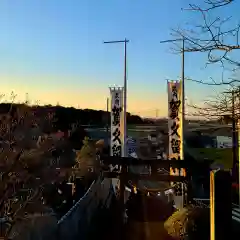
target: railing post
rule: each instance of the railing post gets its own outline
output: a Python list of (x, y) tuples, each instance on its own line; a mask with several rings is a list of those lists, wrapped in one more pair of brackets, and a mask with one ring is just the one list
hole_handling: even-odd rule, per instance
[(210, 176), (210, 224), (211, 224), (210, 228), (211, 240), (221, 240), (228, 239), (231, 231), (232, 216), (231, 191), (231, 175), (229, 171), (224, 171), (220, 170), (218, 171), (211, 171)]
[(120, 203), (121, 213), (122, 214), (121, 217), (123, 217), (124, 211), (124, 197), (125, 193), (124, 195), (125, 190), (126, 180), (127, 167), (126, 165), (122, 165), (122, 167), (120, 177), (120, 195), (119, 199)]

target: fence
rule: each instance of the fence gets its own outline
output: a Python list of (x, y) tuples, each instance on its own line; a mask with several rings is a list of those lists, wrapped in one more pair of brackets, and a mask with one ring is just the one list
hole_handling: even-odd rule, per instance
[[(233, 203), (232, 204), (232, 219), (237, 222), (240, 223), (240, 206)], [(195, 198), (193, 199), (197, 205), (206, 207), (210, 207), (210, 199), (205, 199)]]

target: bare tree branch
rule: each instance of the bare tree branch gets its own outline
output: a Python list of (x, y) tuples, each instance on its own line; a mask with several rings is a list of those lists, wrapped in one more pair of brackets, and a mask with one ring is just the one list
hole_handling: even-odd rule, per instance
[[(214, 120), (218, 120), (222, 122), (227, 123), (231, 122), (233, 118), (237, 120), (238, 119), (240, 118), (240, 102), (236, 99), (239, 98), (239, 89), (232, 89), (229, 91), (227, 91), (217, 95), (211, 97), (203, 102), (202, 106), (199, 106), (195, 104), (188, 104), (188, 108), (189, 107), (193, 110), (193, 115), (200, 116), (209, 119)], [(233, 98), (232, 91), (236, 92), (235, 93), (235, 102), (234, 106), (236, 111), (235, 112), (234, 117), (232, 114), (233, 107), (232, 102), (233, 104)]]
[[(235, 0), (205, 0), (203, 5), (189, 4), (189, 7), (183, 10), (195, 12), (200, 15), (201, 19), (201, 24), (195, 24), (193, 27), (181, 29), (173, 29), (171, 35), (176, 39), (180, 38), (185, 40), (185, 45), (184, 52), (197, 52), (206, 53), (207, 57), (206, 66), (210, 64), (220, 64), (223, 70), (223, 74), (226, 71), (236, 72), (236, 71), (240, 70), (240, 59), (232, 58), (232, 53), (240, 49), (239, 36), (240, 24), (234, 24), (230, 21), (232, 20), (231, 16), (224, 18), (224, 16), (218, 16), (213, 18), (212, 12), (217, 9), (225, 7), (234, 4)], [(218, 85), (227, 84), (234, 85), (235, 82), (239, 83), (240, 79), (226, 79), (222, 78), (221, 81), (213, 81), (213, 79), (209, 82), (196, 80), (192, 79), (190, 80), (200, 83), (210, 85)], [(177, 52), (182, 52), (183, 50), (179, 46), (174, 50)]]
[(234, 85), (234, 84), (239, 82), (240, 80), (238, 79), (232, 78), (228, 78), (228, 80), (224, 80), (224, 78), (221, 79), (221, 81), (217, 81), (215, 80), (211, 77), (210, 76), (210, 81), (198, 80), (189, 78), (185, 78), (185, 80), (186, 80), (202, 84), (204, 85), (215, 86), (230, 85), (232, 88)]
[[(229, 4), (235, 0), (207, 0), (205, 1), (204, 1), (206, 5), (206, 8), (201, 9), (204, 11), (208, 11), (221, 7), (225, 6)], [(193, 7), (196, 7), (196, 5), (190, 4), (189, 4), (191, 8), (187, 10), (192, 10), (196, 9)]]

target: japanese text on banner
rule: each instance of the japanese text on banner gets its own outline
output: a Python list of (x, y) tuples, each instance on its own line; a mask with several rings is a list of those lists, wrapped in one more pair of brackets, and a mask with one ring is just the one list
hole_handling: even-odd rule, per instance
[[(169, 111), (168, 109), (169, 115), (168, 125), (169, 133), (169, 159), (175, 159), (180, 160), (181, 156), (181, 144), (183, 139), (182, 138), (182, 124), (181, 101), (181, 97), (182, 91), (180, 82), (168, 82), (168, 87)], [(178, 175), (179, 173), (178, 169), (170, 169), (170, 174), (173, 175)], [(182, 168), (180, 175), (185, 175)]]
[[(111, 156), (116, 156), (121, 157), (122, 155), (123, 148), (122, 143), (122, 139), (123, 135), (121, 130), (122, 116), (122, 98), (123, 94), (122, 88), (112, 88), (111, 90), (110, 88), (112, 98), (111, 107)], [(117, 166), (113, 166), (113, 168), (118, 168)]]

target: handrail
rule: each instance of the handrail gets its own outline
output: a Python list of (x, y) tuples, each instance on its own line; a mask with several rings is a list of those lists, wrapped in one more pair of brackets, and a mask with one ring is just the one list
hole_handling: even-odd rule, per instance
[(231, 203), (233, 204), (231, 205), (237, 208), (240, 208), (240, 205), (238, 204)]
[[(193, 200), (198, 201), (210, 201), (210, 199), (205, 198), (207, 199), (203, 198), (193, 198)], [(240, 208), (240, 205), (238, 204), (232, 203), (232, 206), (236, 208)]]
[(91, 228), (91, 223), (95, 216), (99, 213), (98, 209), (104, 208), (109, 206), (111, 197), (108, 195), (111, 195), (111, 183), (109, 179), (103, 179), (100, 175), (97, 179), (92, 182), (90, 186), (86, 192), (68, 212), (57, 222), (56, 227), (56, 235), (57, 239), (62, 240), (67, 239), (71, 240), (76, 239), (81, 234), (81, 239), (85, 239), (87, 235)]
[(72, 208), (63, 216), (61, 218), (57, 223), (58, 225), (62, 223), (73, 211), (77, 206), (78, 208), (78, 206), (82, 201), (83, 200), (87, 197), (88, 193), (91, 191), (93, 186), (96, 182), (96, 180), (94, 180), (88, 189), (85, 193)]

